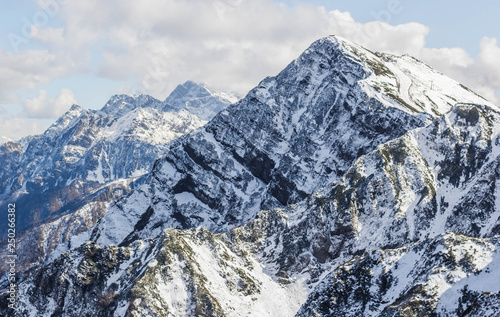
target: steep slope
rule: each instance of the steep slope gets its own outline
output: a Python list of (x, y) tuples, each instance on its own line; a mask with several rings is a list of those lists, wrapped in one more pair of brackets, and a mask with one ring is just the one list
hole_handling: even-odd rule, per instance
[[(485, 202), (500, 196), (496, 189), (480, 191), (478, 184), (497, 183), (500, 177), (490, 177), (500, 159), (500, 112), (485, 106), (459, 105), (426, 127), (415, 130), (379, 146), (376, 150), (359, 158), (342, 178), (297, 204), (260, 213), (246, 225), (234, 228), (227, 234), (214, 234), (203, 228), (185, 230), (167, 229), (154, 239), (133, 241), (129, 246), (102, 248), (92, 241), (59, 256), (49, 264), (30, 272), (19, 286), (21, 296), (31, 299), (22, 304), (17, 314), (38, 312), (47, 315), (64, 311), (66, 316), (101, 313), (106, 316), (153, 315), (168, 312), (175, 316), (203, 315), (224, 316), (293, 316), (310, 291), (308, 298), (297, 316), (388, 316), (427, 315), (446, 316), (475, 311), (486, 316), (494, 316), (498, 311), (497, 267), (499, 263), (498, 244), (498, 206), (490, 210), (483, 208)], [(451, 176), (440, 176), (441, 169), (436, 168), (454, 158), (459, 147), (474, 148), (475, 156), (462, 157), (459, 184)], [(432, 202), (442, 193), (449, 192), (456, 190), (440, 207)], [(492, 238), (473, 238), (472, 236), (497, 236)], [(51, 285), (43, 290), (34, 285)], [(476, 205), (469, 203), (473, 195)], [(455, 231), (467, 234), (445, 233)]]
[[(150, 96), (116, 95), (99, 111), (85, 109), (75, 105), (42, 134), (25, 140), (21, 143), (5, 143), (0, 149), (0, 161), (5, 162), (0, 173), (0, 206), (16, 202), (18, 215), (16, 225), (19, 243), (19, 269), (39, 263), (60, 243), (75, 235), (88, 230), (106, 211), (110, 203), (129, 193), (135, 187), (143, 183), (155, 160), (165, 153), (167, 143), (202, 126), (206, 122), (184, 109), (177, 110)], [(215, 107), (225, 107), (230, 101), (220, 98), (207, 104), (210, 111)], [(205, 87), (193, 84), (189, 96), (196, 99), (196, 91)], [(3, 238), (7, 224), (0, 229)], [(199, 97), (208, 98), (206, 92)], [(2, 247), (1, 255), (7, 249)], [(170, 97), (173, 102), (177, 99)]]
[[(475, 240), (471, 237), (498, 237), (500, 233), (500, 194), (498, 185), (500, 180), (500, 113), (495, 109), (483, 106), (458, 105), (449, 112), (425, 128), (409, 132), (402, 137), (379, 146), (375, 151), (358, 159), (342, 179), (313, 195), (304, 202), (282, 209), (261, 212), (258, 217), (247, 225), (233, 230), (234, 239), (252, 251), (260, 254), (270, 273), (306, 278), (306, 282), (312, 286), (323, 279), (324, 274), (352, 258), (376, 249), (390, 249), (404, 246), (413, 242), (428, 239), (445, 232), (456, 232), (464, 234), (464, 244)], [(313, 311), (320, 311), (319, 316), (358, 315), (387, 316), (379, 312), (370, 313), (367, 307), (378, 306), (382, 302), (375, 297), (359, 298), (357, 303), (351, 299), (340, 308), (330, 301), (331, 297), (324, 281), (309, 298), (308, 303), (303, 306), (301, 316), (311, 316)], [(468, 308), (494, 317), (498, 312), (497, 289), (484, 287), (479, 282), (469, 304), (461, 308), (463, 314)], [(418, 293), (415, 297), (428, 296), (432, 305), (424, 309), (425, 313), (414, 311), (415, 316), (428, 315), (442, 299), (441, 293), (426, 294)], [(438, 312), (444, 316), (453, 315), (458, 306), (448, 300)], [(346, 273), (345, 278), (353, 282), (352, 287), (361, 290), (367, 287), (354, 273), (351, 277)], [(448, 296), (460, 298), (461, 289), (454, 288), (447, 291)], [(352, 289), (341, 289), (345, 298), (350, 296)], [(347, 310), (351, 304), (363, 307), (363, 314), (360, 309)], [(473, 265), (466, 259), (461, 259), (461, 265)], [(498, 259), (492, 259), (489, 266), (498, 265)], [(486, 275), (485, 280), (499, 278), (495, 275)], [(420, 269), (409, 263), (409, 271)], [(393, 308), (388, 316), (399, 316)], [(392, 300), (386, 299), (382, 303), (389, 304)], [(411, 287), (420, 287), (416, 281)], [(484, 256), (478, 251), (475, 257)], [(459, 270), (451, 274), (461, 274)], [(469, 283), (463, 282), (461, 288)]]
[[(111, 209), (94, 230), (92, 238), (102, 245), (126, 243), (134, 239), (158, 234), (165, 227), (185, 228), (203, 225), (212, 230), (222, 231), (251, 219), (258, 211), (298, 202), (323, 186), (343, 175), (356, 158), (373, 150), (380, 144), (400, 136), (409, 130), (423, 126), (437, 113), (450, 109), (454, 102), (454, 96), (468, 102), (484, 102), (482, 98), (416, 60), (405, 57), (397, 58), (390, 68), (399, 70), (392, 72), (386, 65), (386, 55), (376, 55), (365, 49), (338, 37), (329, 37), (316, 42), (276, 77), (265, 79), (243, 99), (220, 113), (202, 129), (171, 144), (169, 153), (156, 164), (146, 186)], [(427, 76), (436, 77), (435, 90), (423, 109), (420, 104), (421, 82), (415, 79)], [(403, 94), (396, 90), (387, 93), (399, 80), (399, 74), (405, 74), (405, 81), (415, 80), (414, 87)], [(447, 86), (438, 88), (438, 84), (445, 82)], [(410, 76), (409, 71), (420, 72)]]

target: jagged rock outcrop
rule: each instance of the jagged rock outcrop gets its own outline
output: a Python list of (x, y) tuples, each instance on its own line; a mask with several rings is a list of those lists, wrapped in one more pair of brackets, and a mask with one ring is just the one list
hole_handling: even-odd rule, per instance
[[(359, 158), (342, 178), (312, 195), (302, 202), (285, 208), (261, 212), (257, 219), (240, 228), (233, 230), (233, 234), (253, 247), (260, 245), (260, 251), (268, 263), (275, 263), (275, 272), (284, 271), (294, 273), (310, 272), (313, 283), (329, 267), (369, 250), (399, 247), (446, 232), (455, 232), (474, 237), (492, 237), (500, 235), (500, 210), (498, 205), (500, 174), (500, 111), (484, 106), (459, 105), (423, 129), (411, 131), (401, 137), (381, 145), (375, 151)], [(468, 120), (470, 114), (474, 117), (473, 121)]]
[(19, 315), (34, 313), (38, 315), (94, 316), (246, 316), (253, 314), (280, 316), (292, 316), (305, 299), (306, 291), (294, 285), (281, 285), (274, 282), (263, 270), (262, 266), (244, 250), (234, 245), (222, 234), (214, 234), (205, 229), (180, 230), (168, 229), (155, 239), (138, 240), (126, 247), (107, 246), (103, 248), (91, 241), (67, 253), (63, 254), (47, 266), (29, 271), (19, 291), (20, 298), (27, 299), (20, 302), (15, 313)]

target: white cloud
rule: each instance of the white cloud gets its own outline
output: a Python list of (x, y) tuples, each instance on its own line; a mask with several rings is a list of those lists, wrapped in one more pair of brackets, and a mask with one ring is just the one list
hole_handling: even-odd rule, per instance
[(64, 88), (56, 98), (48, 98), (48, 92), (45, 90), (40, 90), (38, 96), (34, 98), (25, 100), (23, 107), (25, 115), (30, 118), (57, 118), (70, 108), (72, 104), (77, 104), (74, 93), (69, 89)]
[(481, 41), (480, 45), (481, 51), (478, 57), (478, 69), (479, 83), (486, 87), (491, 87), (495, 89), (500, 90), (500, 48), (496, 38), (492, 38), (484, 37)]
[(14, 141), (28, 135), (33, 135), (42, 133), (46, 127), (42, 127), (40, 123), (35, 121), (27, 120), (20, 118), (0, 118), (0, 144), (9, 141)]
[(34, 25), (31, 29), (31, 34), (30, 32), (31, 37), (53, 48), (55, 47), (64, 45), (65, 38), (64, 37), (64, 28), (54, 28), (49, 26), (45, 27), (41, 27)]
[[(321, 7), (304, 4), (291, 7), (268, 0), (147, 0), (139, 2), (130, 0), (114, 0), (106, 1), (91, 0), (67, 2), (61, 9), (66, 22), (64, 31), (52, 29), (46, 40), (59, 41), (63, 35), (65, 45), (74, 52), (88, 51), (91, 43), (99, 43), (99, 53), (102, 59), (98, 72), (100, 76), (116, 80), (138, 78), (136, 87), (128, 87), (131, 91), (151, 94), (162, 99), (175, 85), (188, 79), (205, 81), (219, 88), (244, 93), (266, 76), (276, 74), (295, 58), (314, 40), (332, 34), (341, 35), (372, 50), (392, 52), (398, 54), (407, 53), (423, 60), (495, 101), (495, 90), (499, 89), (500, 70), (495, 59), (498, 47), (494, 39), (484, 39), (481, 43), (481, 54), (475, 61), (462, 48), (447, 48), (431, 49), (425, 47), (425, 40), (430, 28), (418, 23), (411, 23), (394, 26), (381, 21), (362, 23), (356, 22), (348, 12), (328, 11)], [(391, 21), (384, 16), (383, 21)]]
[(77, 63), (73, 63), (69, 57), (54, 54), (46, 50), (33, 50), (14, 52), (6, 52), (0, 49), (0, 103), (9, 101), (13, 92), (20, 88), (30, 89), (34, 89), (39, 85), (46, 84), (52, 81), (54, 78), (67, 76), (73, 69), (79, 67)]
[(296, 57), (315, 40), (330, 34), (338, 34), (375, 50), (389, 50), (403, 53), (420, 51), (424, 44), (429, 28), (417, 23), (394, 26), (381, 22), (357, 23), (350, 14), (337, 11), (327, 11), (322, 7), (303, 5), (291, 7), (268, 0), (198, 0), (186, 1), (170, 0), (122, 1), (114, 0), (106, 1), (70, 1), (62, 7), (62, 15), (66, 22), (64, 32), (60, 32), (65, 38), (65, 45), (76, 51), (88, 49), (88, 42), (101, 44), (99, 52), (104, 59), (99, 67), (99, 75), (116, 80), (138, 77), (138, 88), (161, 99), (177, 84), (188, 79), (205, 81), (217, 87), (244, 93), (265, 77), (277, 73)]

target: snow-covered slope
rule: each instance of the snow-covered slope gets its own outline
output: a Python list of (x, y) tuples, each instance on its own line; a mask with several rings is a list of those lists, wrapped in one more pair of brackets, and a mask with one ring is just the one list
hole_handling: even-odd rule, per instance
[[(273, 281), (254, 258), (233, 244), (223, 234), (215, 235), (204, 228), (193, 230), (168, 229), (155, 239), (139, 240), (126, 247), (107, 246), (102, 248), (91, 241), (72, 251), (63, 255), (45, 267), (31, 271), (21, 286), (19, 297), (36, 299), (20, 302), (16, 314), (58, 315), (64, 312), (64, 316), (88, 316), (92, 315), (115, 316), (267, 316), (293, 316), (307, 296), (306, 291), (296, 285), (281, 285)], [(44, 291), (47, 296), (38, 296), (41, 289), (36, 285), (43, 285), (51, 283)]]
[[(459, 105), (426, 127), (413, 130), (359, 158), (343, 177), (298, 204), (261, 212), (246, 225), (234, 228), (228, 234), (213, 234), (204, 228), (185, 230), (167, 229), (154, 239), (138, 240), (121, 247), (108, 246), (103, 248), (91, 242), (58, 257), (48, 265), (34, 270), (20, 286), (21, 296), (33, 299), (22, 304), (19, 313), (51, 314), (64, 311), (66, 316), (102, 313), (108, 316), (154, 316), (166, 311), (175, 316), (205, 315), (209, 312), (215, 316), (294, 316), (300, 305), (304, 303), (297, 316), (427, 316), (432, 313), (440, 317), (475, 311), (478, 316), (494, 316), (499, 310), (497, 277), (499, 221), (497, 204), (487, 205), (499, 197), (496, 184), (500, 179), (497, 174), (500, 150), (500, 112), (486, 106)], [(444, 166), (458, 157), (456, 173), (449, 174)], [(49, 301), (36, 285), (47, 284), (53, 280), (57, 282), (47, 290)], [(473, 155), (456, 156), (463, 148)]]
[(404, 109), (416, 112), (424, 112), (438, 116), (448, 111), (451, 105), (458, 103), (469, 103), (493, 105), (461, 84), (453, 80), (418, 60), (408, 55), (397, 56), (385, 53), (372, 53), (343, 39), (338, 40), (350, 44), (345, 46), (347, 50), (361, 59), (366, 67), (370, 68), (372, 72), (366, 79), (366, 85), (374, 89), (381, 99), (389, 98), (398, 101)]
[(136, 109), (141, 108), (145, 109), (148, 108), (160, 109), (164, 107), (164, 103), (159, 100), (148, 95), (131, 95), (124, 94), (120, 95), (113, 95), (110, 99), (100, 111), (101, 112), (106, 114), (115, 116), (120, 117)]
[[(143, 183), (155, 160), (166, 153), (167, 143), (202, 126), (206, 122), (183, 108), (175, 109), (150, 96), (115, 95), (100, 111), (90, 110), (74, 105), (43, 134), (24, 139), (18, 143), (10, 142), (0, 146), (0, 160), (3, 164), (0, 173), (0, 207), (10, 202), (19, 205), (16, 225), (19, 235), (19, 255), (23, 260), (19, 262), (19, 269), (39, 263), (60, 243), (72, 236), (87, 230), (104, 214), (111, 202), (129, 193), (131, 189)], [(220, 98), (212, 101), (207, 106), (210, 112), (216, 107), (223, 108), (232, 100)], [(197, 91), (207, 86), (192, 84), (190, 93), (181, 100), (185, 102), (191, 97), (197, 100)], [(7, 228), (5, 224), (0, 231), (2, 237)], [(210, 99), (205, 92), (198, 97)], [(177, 101), (172, 95), (168, 100)], [(200, 109), (205, 105), (199, 102)], [(7, 251), (2, 248), (0, 254)]]
[(232, 232), (238, 239), (249, 243), (249, 247), (262, 246), (259, 250), (267, 263), (273, 263), (275, 272), (284, 270), (290, 273), (307, 273), (313, 283), (331, 264), (336, 265), (354, 256), (373, 249), (398, 247), (446, 232), (456, 232), (475, 237), (491, 237), (500, 234), (500, 212), (498, 184), (500, 180), (500, 113), (488, 107), (474, 106), (458, 106), (425, 128), (411, 131), (401, 137), (381, 145), (375, 151), (359, 158), (342, 178), (312, 195), (302, 202), (285, 208), (261, 212), (256, 219)]

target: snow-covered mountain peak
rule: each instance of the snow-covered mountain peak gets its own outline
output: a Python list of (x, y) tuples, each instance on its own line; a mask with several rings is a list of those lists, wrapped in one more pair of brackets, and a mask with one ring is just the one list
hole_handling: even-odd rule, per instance
[[(67, 209), (78, 209), (72, 217), (95, 217), (82, 225), (94, 228), (77, 237), (73, 219), (62, 217), (23, 239), (44, 235), (45, 250), (55, 249), (48, 241), (63, 241), (49, 261), (26, 274), (19, 285), (20, 305), (18, 315), (142, 315), (293, 316), (303, 303), (298, 316), (442, 316), (459, 315), (496, 316), (485, 311), (500, 311), (500, 289), (494, 281), (498, 280), (500, 213), (500, 110), (469, 90), (412, 57), (373, 52), (338, 36), (319, 39), (275, 77), (266, 78), (244, 98), (222, 111), (232, 98), (191, 80), (177, 87), (164, 102), (148, 96), (115, 95), (100, 112), (73, 107), (61, 120), (60, 138), (35, 139), (25, 155), (22, 144), (10, 146), (0, 158), (0, 166), (14, 175), (3, 178), (12, 190), (24, 194), (24, 200), (15, 201), (27, 211), (19, 220), (52, 217)], [(25, 264), (33, 258), (29, 244), (21, 243)], [(211, 116), (218, 114), (201, 129), (203, 115)], [(122, 199), (109, 205), (116, 189)], [(5, 294), (0, 299), (0, 313), (5, 312)], [(165, 143), (186, 131), (194, 131), (170, 143)], [(8, 166), (17, 157), (24, 158), (19, 165)], [(34, 204), (33, 193), (44, 193)], [(54, 207), (52, 200), (67, 204)], [(40, 204), (53, 209), (38, 210)], [(67, 238), (58, 240), (62, 231)], [(43, 262), (43, 255), (33, 261)]]
[(127, 113), (137, 108), (144, 108), (148, 107), (157, 108), (163, 108), (163, 103), (159, 100), (151, 96), (142, 94), (138, 95), (121, 94), (112, 96), (106, 104), (100, 111), (104, 113), (113, 115), (118, 116), (122, 116)]
[[(55, 122), (44, 134), (24, 138), (14, 143), (6, 143), (0, 147), (0, 207), (6, 207), (10, 203), (17, 203), (25, 207), (20, 212), (16, 227), (19, 238), (18, 252), (20, 259), (17, 267), (24, 269), (40, 263), (61, 241), (65, 241), (71, 236), (86, 230), (101, 217), (110, 203), (129, 192), (133, 188), (142, 184), (156, 159), (165, 155), (170, 141), (199, 128), (207, 122), (185, 107), (174, 109), (164, 102), (147, 95), (122, 95), (114, 95), (101, 110), (92, 110), (74, 105)], [(214, 109), (224, 109), (229, 103), (228, 99), (212, 97), (211, 92), (199, 90), (191, 94), (198, 103), (200, 111), (207, 105), (210, 112), (208, 119), (215, 114)], [(6, 266), (4, 262), (0, 266), (0, 273), (5, 272)], [(8, 226), (4, 226), (0, 233), (4, 233)], [(197, 92), (203, 99), (197, 98)], [(186, 104), (190, 101), (186, 95)]]
[(197, 83), (193, 81), (189, 80), (184, 83), (177, 86), (167, 98), (167, 103), (169, 100), (172, 105), (176, 105), (180, 100), (190, 96), (192, 97), (194, 96), (199, 97), (205, 97), (210, 95), (206, 84), (202, 83)]
[(70, 107), (69, 111), (71, 112), (75, 111), (79, 111), (82, 107), (76, 104), (74, 104)]
[(204, 83), (197, 83), (193, 81), (187, 81), (183, 84), (178, 85), (166, 99), (164, 109), (172, 108), (177, 111), (181, 109), (185, 109), (199, 117), (200, 119), (208, 121), (219, 112), (229, 105), (238, 101), (240, 98), (235, 94), (220, 91), (211, 88)]
[[(156, 164), (149, 179), (147, 190), (135, 193), (110, 210), (92, 232), (92, 238), (100, 244), (129, 242), (158, 232), (167, 227), (189, 228), (203, 225), (214, 231), (222, 231), (251, 219), (259, 210), (280, 207), (299, 202), (322, 187), (342, 177), (357, 158), (376, 149), (379, 145), (402, 136), (411, 130), (424, 127), (440, 113), (449, 111), (458, 101), (471, 100), (481, 104), (484, 100), (462, 87), (449, 86), (451, 80), (412, 58), (373, 53), (338, 37), (328, 37), (315, 42), (300, 56), (276, 76), (266, 78), (244, 98), (221, 112), (203, 128), (172, 143), (167, 155)], [(421, 76), (435, 75), (440, 89), (419, 108), (418, 98), (424, 98), (413, 94)], [(170, 99), (179, 102), (193, 90), (205, 89), (191, 81), (174, 90)], [(144, 215), (148, 215), (148, 221), (141, 220)]]
[(65, 129), (75, 124), (79, 119), (83, 115), (87, 113), (91, 113), (92, 111), (75, 104), (65, 113), (54, 123), (45, 131), (43, 135), (47, 137), (55, 137)]
[[(392, 105), (410, 113), (423, 112), (437, 117), (451, 109), (456, 103), (464, 103), (487, 104), (492, 107), (496, 107), (466, 87), (415, 58), (406, 54), (399, 56), (387, 53), (373, 52), (339, 36), (329, 36), (313, 43), (295, 62), (299, 65), (316, 64), (322, 69), (333, 65), (333, 69), (344, 75), (346, 81), (350, 84), (358, 83), (361, 88), (371, 96), (376, 96), (380, 99), (385, 100)], [(349, 74), (345, 72), (347, 63), (354, 71)]]
[(167, 112), (151, 107), (139, 107), (114, 120), (101, 130), (97, 137), (113, 142), (119, 139), (134, 139), (138, 141), (154, 145), (165, 144), (188, 132), (195, 130), (207, 122), (201, 120), (195, 115), (184, 109), (176, 112)]
[(142, 94), (141, 95), (125, 94), (113, 95), (106, 104), (100, 111), (100, 113), (120, 117), (138, 108), (152, 108), (161, 110), (165, 112), (178, 112), (184, 109), (195, 115), (200, 119), (204, 121), (208, 121), (219, 112), (229, 105), (239, 100), (239, 96), (210, 88), (205, 84), (200, 84), (193, 81), (188, 81), (183, 84), (178, 85), (166, 99), (165, 101), (161, 101), (151, 96)]
[[(373, 93), (374, 88), (361, 86), (372, 71), (333, 37), (314, 42), (308, 50), (276, 76), (266, 78), (244, 98), (221, 112), (202, 129), (172, 143), (166, 157), (158, 161), (152, 172), (148, 189), (130, 196), (106, 215), (91, 233), (98, 243), (124, 243), (170, 226), (183, 228), (204, 225), (213, 231), (221, 231), (250, 219), (260, 210), (283, 206), (300, 201), (324, 185), (332, 182), (346, 172), (356, 158), (375, 149), (380, 144), (401, 136), (410, 130), (424, 126), (429, 115), (409, 111), (389, 97)], [(141, 226), (135, 226), (147, 210), (154, 210)], [(181, 100), (188, 92), (183, 87), (172, 94)]]

